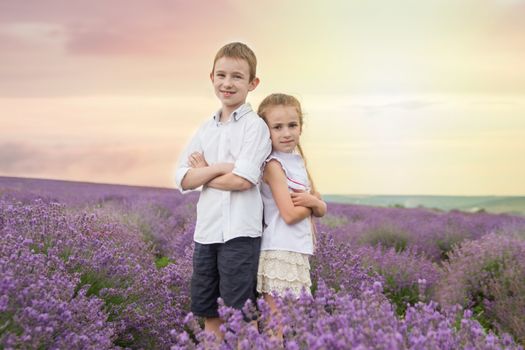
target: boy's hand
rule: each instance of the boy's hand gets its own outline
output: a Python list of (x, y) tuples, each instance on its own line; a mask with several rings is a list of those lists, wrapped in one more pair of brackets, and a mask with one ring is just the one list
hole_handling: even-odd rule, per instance
[(294, 191), (290, 193), (290, 195), (294, 206), (301, 206), (310, 208), (314, 207), (317, 203), (317, 198), (311, 194), (307, 192), (299, 190), (293, 189), (292, 190)]
[(190, 165), (192, 168), (196, 168), (207, 167), (208, 165), (202, 153), (197, 152), (193, 152), (188, 158), (188, 161)]

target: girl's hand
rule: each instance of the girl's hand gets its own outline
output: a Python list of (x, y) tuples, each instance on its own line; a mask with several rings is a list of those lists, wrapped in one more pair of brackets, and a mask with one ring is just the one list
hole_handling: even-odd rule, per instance
[(209, 165), (208, 164), (202, 154), (203, 153), (195, 152), (188, 157), (188, 161), (190, 165), (193, 168), (197, 168), (206, 167)]
[(293, 189), (292, 190), (294, 191), (290, 193), (290, 195), (294, 206), (301, 206), (311, 208), (316, 206), (317, 202), (317, 198), (311, 194), (307, 192), (299, 190)]

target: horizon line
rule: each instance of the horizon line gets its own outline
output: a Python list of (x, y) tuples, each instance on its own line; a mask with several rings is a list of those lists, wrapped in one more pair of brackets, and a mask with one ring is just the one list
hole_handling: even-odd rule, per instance
[[(473, 198), (480, 197), (514, 197), (518, 198), (525, 197), (525, 194), (512, 195), (504, 194), (479, 194), (474, 195), (454, 194), (398, 194), (358, 193), (327, 193), (321, 195), (334, 197), (338, 196), (343, 197), (360, 197), (358, 196), (369, 197), (379, 196), (386, 197), (408, 197), (412, 196), (425, 197), (469, 197)], [(118, 186), (128, 187), (145, 188), (164, 190), (178, 190), (175, 186), (171, 187), (167, 187), (148, 185), (129, 184), (117, 183), (110, 183), (76, 180), (53, 178), (42, 178), (19, 176), (0, 175), (0, 179), (3, 178), (28, 180), (49, 181), (90, 184), (95, 185)], [(196, 192), (200, 192), (200, 190), (193, 190)]]

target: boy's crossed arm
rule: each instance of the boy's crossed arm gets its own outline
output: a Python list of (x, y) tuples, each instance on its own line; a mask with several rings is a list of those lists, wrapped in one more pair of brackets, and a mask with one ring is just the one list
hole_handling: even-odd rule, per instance
[(217, 177), (230, 172), (233, 167), (233, 163), (217, 163), (210, 166), (200, 167), (193, 167), (188, 170), (181, 183), (182, 190), (194, 189), (200, 186), (207, 184), (211, 180)]
[[(219, 163), (208, 165), (202, 154), (198, 152), (194, 152), (189, 156), (188, 161), (189, 165), (192, 167), (188, 172), (182, 182), (183, 188), (187, 185), (195, 185), (192, 189), (202, 185), (217, 189), (229, 191), (239, 191), (246, 190), (252, 187), (252, 183), (242, 177), (232, 173), (234, 167), (234, 163)], [(187, 177), (189, 179), (185, 181)]]
[(261, 173), (261, 167), (271, 151), (271, 145), (268, 128), (262, 119), (258, 118), (254, 121), (254, 125), (247, 130), (244, 138), (240, 153), (234, 163), (229, 163), (223, 162), (209, 165), (206, 161), (203, 155), (203, 150), (198, 137), (194, 138), (184, 152), (181, 158), (182, 162), (177, 171), (175, 176), (176, 182), (183, 191), (196, 188), (204, 185), (211, 188), (229, 191), (243, 191), (251, 188), (258, 183)]
[[(241, 191), (249, 189), (254, 186), (252, 183), (238, 175), (229, 172), (229, 173), (216, 177), (207, 183), (207, 186), (213, 188), (222, 190), (233, 191)], [(232, 163), (226, 163), (229, 164), (234, 164)]]

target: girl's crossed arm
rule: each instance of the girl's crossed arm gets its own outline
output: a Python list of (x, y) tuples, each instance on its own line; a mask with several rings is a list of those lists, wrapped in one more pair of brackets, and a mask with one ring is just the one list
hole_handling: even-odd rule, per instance
[(308, 217), (312, 214), (312, 210), (304, 206), (295, 206), (288, 190), (286, 176), (279, 162), (275, 160), (270, 160), (265, 167), (263, 175), (263, 180), (270, 186), (274, 200), (284, 221), (289, 225), (296, 223)]
[(320, 193), (316, 192), (312, 194), (302, 191), (297, 191), (290, 194), (293, 205), (311, 208), (313, 215), (317, 217), (321, 217), (325, 215), (327, 210), (327, 206), (325, 202), (321, 198)]

